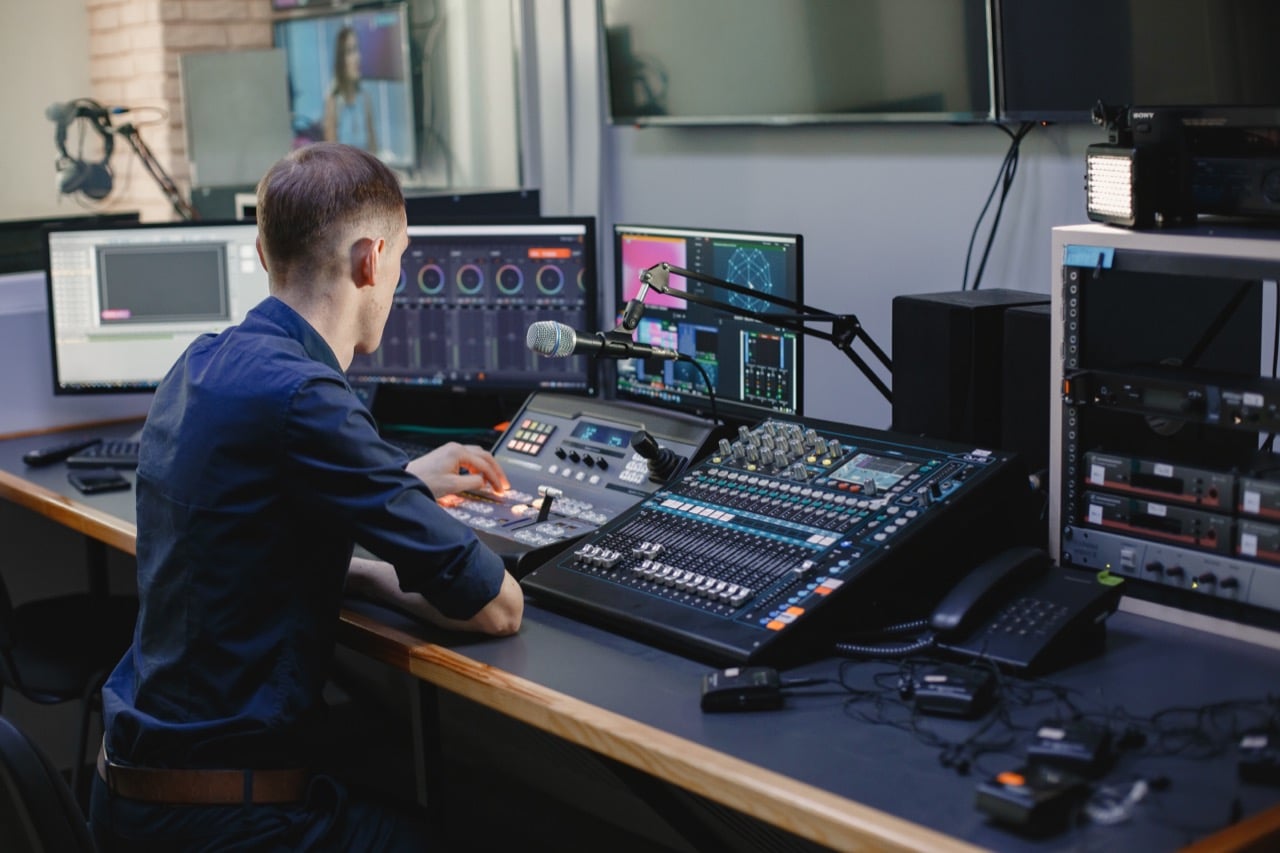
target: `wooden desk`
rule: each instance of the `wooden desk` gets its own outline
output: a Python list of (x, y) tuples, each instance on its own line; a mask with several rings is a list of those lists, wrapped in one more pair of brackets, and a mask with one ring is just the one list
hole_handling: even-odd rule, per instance
[[(757, 714), (706, 715), (697, 710), (698, 684), (708, 666), (529, 605), (521, 634), (505, 639), (444, 637), (409, 620), (353, 602), (341, 615), (340, 639), (347, 646), (431, 684), (804, 838), (837, 849), (887, 849), (1048, 851), (1085, 843), (1117, 849), (1174, 849), (1193, 839), (1147, 824), (1095, 828), (1037, 842), (992, 826), (972, 807), (978, 776), (964, 776), (938, 768), (938, 753), (893, 730), (856, 722), (843, 712), (839, 693), (791, 699), (784, 710)], [(1218, 698), (1266, 695), (1280, 682), (1280, 659), (1270, 650), (1122, 613), (1112, 619), (1108, 654), (1102, 661), (1063, 672), (1061, 682), (1079, 691), (1116, 690), (1113, 700), (1141, 714), (1178, 704), (1200, 705)], [(48, 436), (0, 440), (0, 495), (125, 552), (134, 553), (133, 493), (80, 496), (66, 483), (64, 466), (28, 470), (20, 461), (23, 450), (50, 442)], [(1215, 849), (1242, 849), (1280, 836), (1280, 792), (1253, 787), (1237, 794), (1248, 820), (1222, 831), (1234, 781), (1234, 763), (1226, 759), (1189, 768), (1174, 761), (1156, 763), (1174, 778), (1165, 811), (1215, 820), (1204, 830)], [(797, 676), (832, 676), (838, 663), (820, 660), (794, 671)], [(943, 729), (963, 734), (969, 722), (944, 721)], [(1205, 686), (1188, 700), (1187, 682), (1193, 677)]]

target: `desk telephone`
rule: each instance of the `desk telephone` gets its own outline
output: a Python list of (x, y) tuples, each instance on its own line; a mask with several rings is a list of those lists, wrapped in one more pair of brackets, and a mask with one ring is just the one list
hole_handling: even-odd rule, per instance
[(1092, 576), (1052, 566), (1047, 552), (1037, 548), (1022, 547), (1005, 550), (975, 568), (949, 591), (934, 609), (929, 621), (935, 648), (953, 654), (990, 660), (1014, 672), (1037, 673), (1101, 653), (1105, 640), (1105, 621), (1118, 606), (1121, 587), (1100, 582)]

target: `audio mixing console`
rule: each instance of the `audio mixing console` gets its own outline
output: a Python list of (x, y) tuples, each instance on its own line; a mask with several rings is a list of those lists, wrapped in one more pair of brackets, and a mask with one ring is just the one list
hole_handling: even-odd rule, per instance
[(980, 557), (994, 549), (1029, 541), (1031, 492), (1022, 461), (1006, 453), (804, 419), (770, 419), (725, 440), (697, 465), (528, 574), (521, 583), (537, 602), (712, 662), (741, 663), (783, 660), (806, 654), (835, 635), (880, 627), (900, 611), (930, 603)]

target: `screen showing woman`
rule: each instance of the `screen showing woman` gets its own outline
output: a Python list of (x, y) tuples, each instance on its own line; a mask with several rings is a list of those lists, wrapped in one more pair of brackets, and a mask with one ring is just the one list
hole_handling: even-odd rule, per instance
[(276, 23), (276, 45), (285, 49), (288, 61), (294, 147), (322, 140), (340, 141), (366, 149), (393, 167), (410, 168), (416, 165), (416, 142), (406, 8), (402, 4), (339, 14), (287, 19)]

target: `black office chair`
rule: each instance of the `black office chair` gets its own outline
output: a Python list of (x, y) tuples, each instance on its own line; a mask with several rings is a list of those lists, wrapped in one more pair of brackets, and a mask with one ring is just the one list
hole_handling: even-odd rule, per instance
[(83, 796), (82, 782), (91, 714), (101, 707), (101, 686), (131, 642), (138, 606), (137, 597), (76, 593), (36, 600), (14, 607), (4, 581), (0, 577), (0, 709), (5, 686), (38, 704), (56, 704), (79, 699), (83, 703), (75, 746), (71, 785), (77, 797)]
[(40, 748), (6, 718), (0, 716), (0, 848), (9, 851), (47, 851), (51, 853), (93, 853), (96, 849), (84, 816), (69, 786)]

